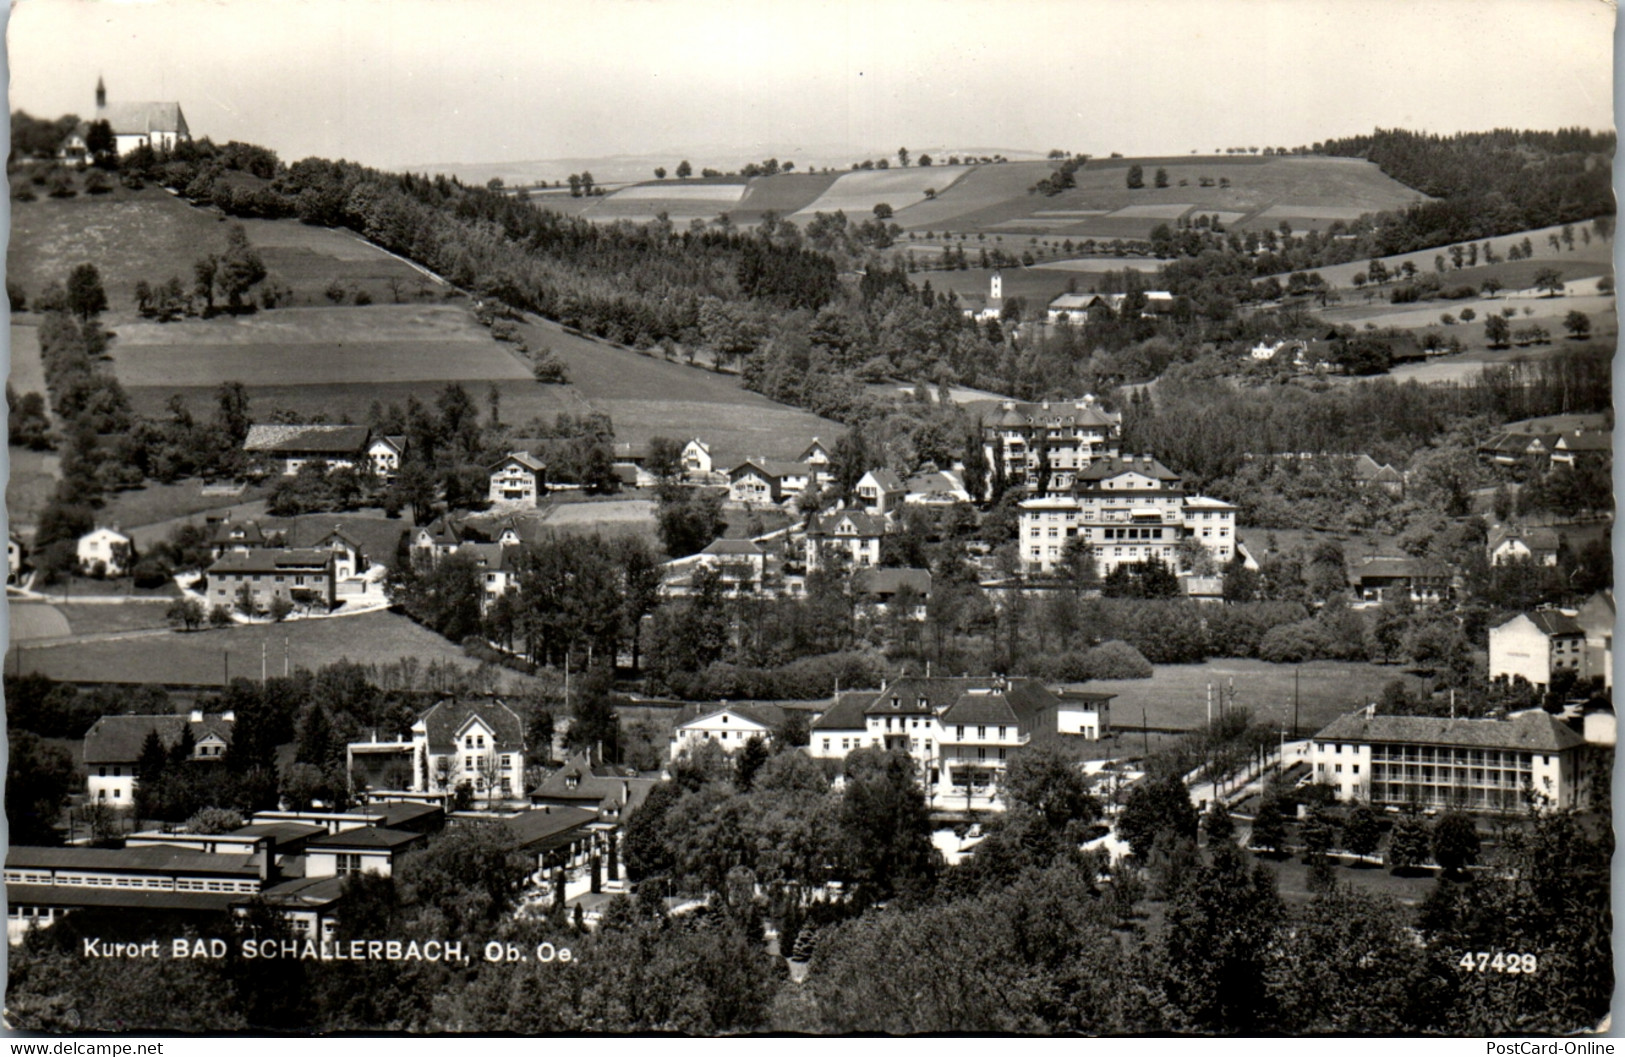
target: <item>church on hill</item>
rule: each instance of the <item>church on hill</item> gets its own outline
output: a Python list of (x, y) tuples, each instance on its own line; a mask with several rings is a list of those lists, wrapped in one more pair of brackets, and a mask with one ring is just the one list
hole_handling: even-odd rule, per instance
[(141, 146), (148, 146), (157, 151), (171, 151), (180, 142), (190, 142), (192, 138), (179, 102), (133, 102), (109, 103), (104, 81), (99, 76), (95, 93), (95, 108), (93, 116), (79, 125), (67, 139), (62, 152), (65, 157), (81, 158), (86, 156), (89, 129), (93, 122), (107, 121), (111, 129), (118, 154), (123, 156)]

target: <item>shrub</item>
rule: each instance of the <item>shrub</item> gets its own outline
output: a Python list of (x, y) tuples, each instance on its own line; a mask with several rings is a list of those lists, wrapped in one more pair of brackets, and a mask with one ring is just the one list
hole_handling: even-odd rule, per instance
[(1136, 679), (1151, 678), (1154, 669), (1141, 652), (1131, 645), (1120, 640), (1108, 640), (1088, 651), (1083, 660), (1087, 679)]
[(358, 289), (353, 293), (353, 303), (358, 306), (364, 306), (373, 304), (373, 298), (369, 291)]

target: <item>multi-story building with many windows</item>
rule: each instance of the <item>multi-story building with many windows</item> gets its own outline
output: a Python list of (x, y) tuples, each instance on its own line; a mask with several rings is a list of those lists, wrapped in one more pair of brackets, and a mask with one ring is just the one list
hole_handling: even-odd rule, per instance
[(1180, 477), (1149, 455), (1101, 460), (1079, 472), (1068, 491), (1027, 500), (1021, 504), (1020, 551), (1027, 572), (1050, 573), (1063, 561), (1069, 543), (1090, 546), (1101, 576), (1120, 566), (1155, 558), (1178, 566), (1180, 542), (1190, 539), (1203, 546), (1219, 565), (1236, 556), (1236, 507), (1216, 499), (1186, 493)]
[[(1087, 395), (1078, 401), (1031, 403), (1004, 401), (984, 414), (982, 422), (983, 439), (990, 467), (1002, 465), (1008, 485), (1042, 492), (1070, 487), (1078, 471), (1103, 458), (1116, 457), (1122, 415), (1102, 409), (1094, 397)], [(1047, 480), (1041, 489), (1039, 480), (1047, 468)]]
[(1111, 695), (1096, 694), (1060, 697), (1031, 679), (905, 677), (877, 690), (840, 694), (829, 709), (813, 722), (808, 750), (815, 758), (840, 759), (858, 748), (878, 748), (906, 752), (915, 762), (928, 797), (935, 808), (1001, 811), (999, 781), (1011, 761), (1037, 737), (1068, 735), (1091, 740), (1104, 732), (1099, 719)]
[(1553, 716), (1537, 708), (1505, 718), (1479, 719), (1375, 715), (1370, 707), (1346, 714), (1316, 734), (1312, 743), (1313, 780), (1332, 786), (1342, 800), (1365, 800), (1378, 805), (1416, 805), (1423, 808), (1453, 808), (1489, 812), (1524, 811), (1527, 798), (1557, 808), (1577, 807), (1588, 761), (1585, 739)]

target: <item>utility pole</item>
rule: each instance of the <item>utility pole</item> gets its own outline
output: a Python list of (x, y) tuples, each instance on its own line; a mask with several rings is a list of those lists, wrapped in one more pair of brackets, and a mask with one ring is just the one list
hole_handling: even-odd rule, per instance
[(1301, 667), (1295, 666), (1294, 671), (1294, 690), (1293, 713), (1293, 735), (1295, 739), (1298, 735), (1299, 713), (1299, 702), (1300, 698), (1299, 689), (1299, 679), (1301, 672)]

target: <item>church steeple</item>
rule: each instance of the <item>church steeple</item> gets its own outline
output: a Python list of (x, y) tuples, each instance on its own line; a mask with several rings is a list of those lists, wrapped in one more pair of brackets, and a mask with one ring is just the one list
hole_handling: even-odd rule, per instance
[(106, 90), (102, 79), (99, 75), (96, 90), (96, 106), (98, 110), (103, 110), (106, 106)]

